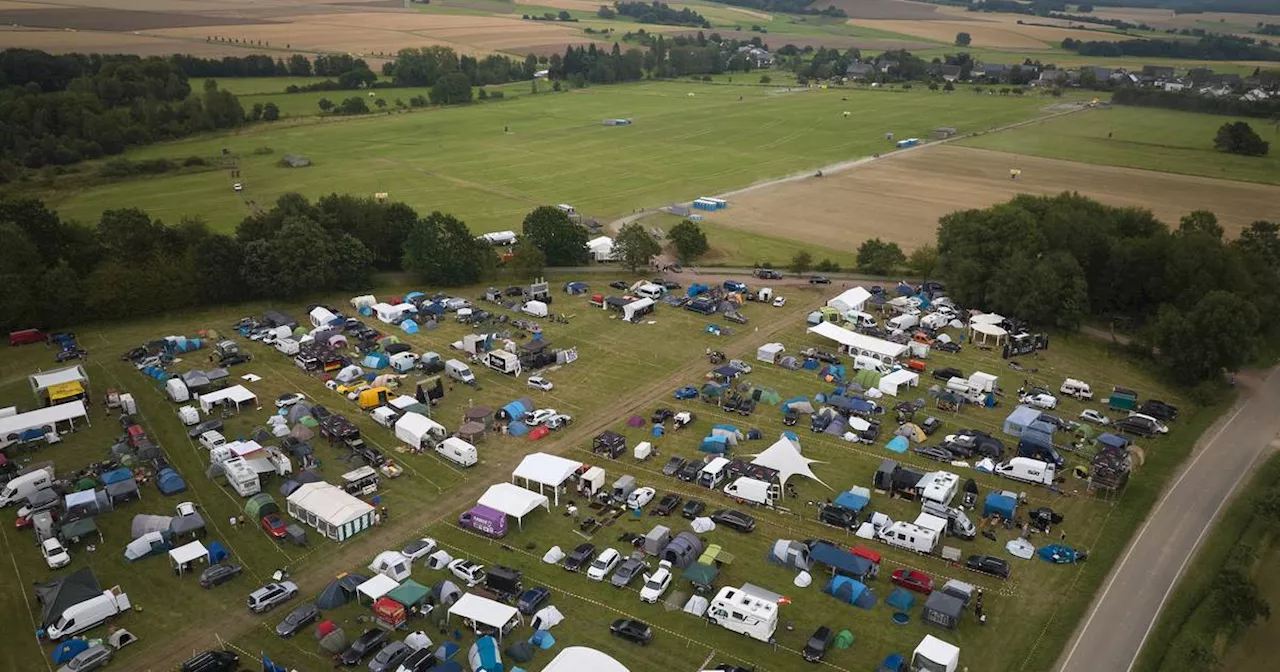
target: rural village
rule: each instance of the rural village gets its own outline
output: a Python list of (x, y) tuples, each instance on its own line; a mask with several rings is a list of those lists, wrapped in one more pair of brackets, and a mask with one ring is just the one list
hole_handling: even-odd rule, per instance
[(123, 0), (2, 0), (0, 12), (0, 236), (12, 250), (0, 264), (0, 504), (15, 520), (1, 529), (5, 630), (0, 669), (60, 671), (648, 672), (1213, 670), (1267, 665), (1280, 592), (1279, 378), (1280, 236), (1280, 7), (1262, 0), (1116, 0), (1103, 4), (1008, 0), (617, 0)]

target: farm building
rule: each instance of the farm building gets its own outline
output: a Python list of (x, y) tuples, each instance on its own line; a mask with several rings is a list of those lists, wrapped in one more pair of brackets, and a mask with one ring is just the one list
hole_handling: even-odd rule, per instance
[(288, 513), (297, 520), (304, 521), (323, 535), (337, 541), (342, 541), (374, 525), (374, 507), (356, 498), (334, 485), (324, 482), (305, 483), (287, 498)]

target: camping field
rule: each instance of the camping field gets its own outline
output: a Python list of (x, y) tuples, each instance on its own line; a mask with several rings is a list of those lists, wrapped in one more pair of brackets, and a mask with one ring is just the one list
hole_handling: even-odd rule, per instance
[[(604, 220), (631, 212), (635, 207), (655, 207), (885, 150), (885, 132), (924, 137), (936, 126), (954, 126), (964, 132), (993, 128), (1036, 116), (1044, 102), (1034, 99), (947, 95), (925, 91), (816, 90), (797, 92), (772, 87), (647, 83), (534, 95), (458, 108), (259, 126), (230, 135), (216, 135), (143, 148), (125, 155), (129, 158), (218, 156), (225, 147), (238, 159), (245, 198), (265, 206), (284, 193), (295, 190), (312, 197), (336, 191), (367, 195), (382, 192), (423, 212), (439, 210), (457, 215), (478, 232), (516, 228), (523, 215), (539, 203), (571, 203), (586, 215)], [(63, 215), (88, 222), (108, 208), (140, 207), (168, 222), (199, 214), (217, 228), (229, 230), (249, 212), (227, 173), (208, 172), (117, 182), (44, 194)], [(285, 153), (304, 153), (314, 164), (301, 170), (278, 167), (278, 159)], [(633, 118), (631, 127), (602, 127), (601, 118)]]

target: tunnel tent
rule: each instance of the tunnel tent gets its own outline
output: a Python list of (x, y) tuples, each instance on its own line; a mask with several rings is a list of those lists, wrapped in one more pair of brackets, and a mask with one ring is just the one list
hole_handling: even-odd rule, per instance
[(822, 591), (842, 601), (864, 609), (869, 609), (873, 607), (876, 601), (874, 595), (868, 587), (860, 581), (843, 575), (835, 575), (829, 581)]
[(244, 509), (246, 514), (251, 520), (256, 521), (269, 514), (277, 513), (281, 510), (278, 505), (270, 495), (266, 493), (258, 493), (249, 498), (246, 502)]
[(432, 604), (448, 606), (454, 604), (463, 594), (458, 585), (446, 578), (435, 583), (431, 588), (429, 598)]
[(148, 533), (157, 532), (168, 533), (171, 525), (172, 517), (144, 514), (139, 514), (134, 516), (131, 525), (131, 539), (137, 539)]

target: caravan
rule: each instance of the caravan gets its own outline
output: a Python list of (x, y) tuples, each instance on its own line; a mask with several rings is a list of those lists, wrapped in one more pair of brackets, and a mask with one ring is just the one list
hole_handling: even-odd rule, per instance
[(708, 606), (706, 617), (709, 622), (736, 633), (743, 634), (762, 642), (772, 642), (778, 622), (778, 603), (750, 594), (742, 588), (726, 587), (720, 590)]
[(928, 480), (920, 482), (921, 499), (944, 505), (949, 505), (959, 490), (960, 480), (958, 475), (950, 472), (941, 471), (929, 474)]
[(924, 554), (932, 554), (936, 548), (939, 536), (932, 530), (921, 527), (912, 523), (902, 522), (896, 522), (881, 528), (878, 532), (879, 538), (890, 545)]
[(854, 355), (853, 368), (857, 370), (871, 370), (883, 375), (888, 374), (891, 370), (891, 366), (873, 357), (862, 355)]

